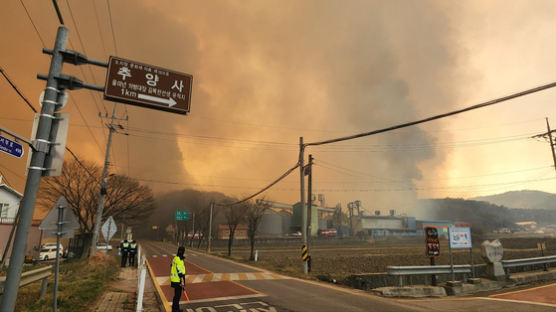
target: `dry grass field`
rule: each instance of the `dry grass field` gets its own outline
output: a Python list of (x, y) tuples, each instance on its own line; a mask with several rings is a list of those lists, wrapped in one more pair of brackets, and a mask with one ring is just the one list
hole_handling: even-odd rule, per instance
[[(310, 250), (312, 259), (311, 268), (311, 276), (317, 276), (322, 275), (340, 278), (355, 274), (386, 272), (387, 265), (427, 265), (431, 262), (425, 255), (425, 245), (418, 240), (394, 239), (387, 241), (323, 241), (319, 240), (314, 241)], [(258, 252), (258, 262), (249, 262), (249, 247), (242, 245), (234, 246), (232, 250), (232, 259), (291, 275), (298, 276), (302, 275), (302, 264), (300, 256), (300, 243), (293, 242), (286, 245), (280, 245), (269, 243), (262, 243), (255, 245)], [(535, 247), (538, 241), (546, 242), (547, 248), (545, 255), (556, 255), (556, 239), (552, 238), (545, 239), (531, 238), (510, 238), (501, 240), (504, 247), (504, 259), (515, 259), (541, 256), (540, 251)], [(454, 264), (471, 264), (471, 258), (469, 250), (453, 250)], [(448, 240), (441, 240), (441, 256), (435, 260), (437, 265), (450, 263)], [(476, 243), (473, 249), (474, 264), (480, 264), (484, 263), (480, 255), (480, 244)], [(212, 249), (214, 253), (223, 256), (227, 255), (227, 249), (223, 246)]]

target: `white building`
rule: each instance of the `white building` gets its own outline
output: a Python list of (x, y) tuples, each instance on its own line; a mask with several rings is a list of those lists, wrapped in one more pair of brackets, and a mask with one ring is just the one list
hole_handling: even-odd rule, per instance
[(23, 195), (15, 190), (9, 186), (1, 183), (2, 180), (0, 175), (0, 223), (6, 223), (10, 224), (14, 222)]
[[(0, 257), (7, 245), (9, 237), (17, 215), (23, 195), (9, 186), (2, 183), (0, 175)], [(25, 255), (36, 258), (38, 255), (38, 251), (40, 244), (41, 236), (41, 232), (38, 227), (40, 223), (40, 220), (33, 220), (28, 235)], [(8, 259), (11, 255), (11, 247), (13, 247), (13, 237), (12, 239), (9, 250), (7, 255)]]

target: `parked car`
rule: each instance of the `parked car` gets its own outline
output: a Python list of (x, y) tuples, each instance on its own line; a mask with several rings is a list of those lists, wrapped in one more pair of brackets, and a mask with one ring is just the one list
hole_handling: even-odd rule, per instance
[(98, 251), (99, 250), (102, 251), (106, 251), (110, 252), (112, 250), (112, 246), (110, 244), (104, 243), (97, 243), (96, 247)]
[[(55, 259), (56, 257), (56, 252), (57, 248), (55, 247), (49, 247), (47, 248), (42, 248), (40, 251), (39, 256), (39, 260), (45, 260), (43, 261)], [(62, 248), (60, 245), (60, 252), (59, 254), (61, 258), (63, 255)]]
[[(42, 251), (42, 249), (47, 249), (54, 248), (52, 249), (56, 250), (57, 244), (55, 243), (45, 243), (47, 244), (43, 244), (41, 248), (41, 253)], [(61, 256), (65, 257), (65, 252), (64, 248), (62, 244), (60, 244), (60, 252)]]
[(334, 228), (330, 228), (328, 229), (319, 229), (318, 234), (321, 237), (337, 237), (337, 230)]

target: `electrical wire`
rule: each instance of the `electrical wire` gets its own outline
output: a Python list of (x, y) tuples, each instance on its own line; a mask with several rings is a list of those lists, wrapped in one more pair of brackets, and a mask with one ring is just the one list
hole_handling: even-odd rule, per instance
[(540, 86), (513, 94), (471, 106), (458, 110), (433, 116), (423, 119), (411, 122), (401, 124), (377, 130), (366, 132), (344, 137), (322, 141), (308, 143), (304, 143), (304, 147), (322, 145), (345, 141), (391, 131), (415, 125), (439, 119), (488, 106), (500, 103), (505, 101), (537, 92), (551, 88), (556, 87), (556, 81), (548, 84)]
[(20, 0), (20, 2), (24, 9), (26, 13), (28, 18), (31, 23), (43, 46), (43, 47), (45, 46), (44, 41), (42, 37), (38, 31), (38, 30), (35, 24), (31, 18), (30, 14), (27, 9), (23, 1), (24, 0)]
[(270, 188), (286, 177), (297, 168), (299, 167), (299, 163), (298, 162), (295, 166), (288, 170), (277, 179), (270, 184), (259, 191), (253, 194), (238, 201), (228, 204), (218, 204), (216, 205), (223, 206), (231, 206), (239, 204), (249, 200), (262, 193)]
[(16, 92), (24, 101), (34, 113), (37, 113), (37, 111), (34, 107), (11, 80), (5, 72), (3, 68), (0, 67), (0, 72), (6, 80), (10, 85)]
[(106, 1), (107, 4), (109, 16), (110, 25), (112, 36), (114, 46), (115, 54), (118, 55), (118, 51), (116, 41), (115, 31), (114, 31), (112, 15), (111, 9), (110, 2), (109, 0)]

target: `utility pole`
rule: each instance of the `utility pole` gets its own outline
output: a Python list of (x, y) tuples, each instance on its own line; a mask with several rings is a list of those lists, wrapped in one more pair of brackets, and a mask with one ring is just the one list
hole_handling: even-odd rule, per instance
[(308, 239), (308, 243), (310, 242), (310, 238), (312, 233), (312, 207), (313, 203), (312, 194), (312, 169), (313, 159), (312, 154), (309, 154), (309, 158), (307, 167), (306, 168), (305, 173), (308, 177), (308, 189), (307, 194), (308, 198), (307, 199), (308, 203), (307, 214)]
[(554, 149), (554, 145), (551, 131), (548, 119), (546, 116), (547, 132), (547, 134), (549, 138), (549, 142), (551, 147), (551, 150), (555, 167), (555, 171), (556, 169), (556, 153)]
[(214, 201), (211, 201), (210, 207), (209, 224), (208, 241), (207, 250), (210, 254), (211, 250), (212, 230), (212, 217), (214, 205)]
[(193, 231), (192, 236), (190, 242), (190, 247), (192, 247), (195, 234), (195, 213), (193, 213), (192, 224), (192, 233)]
[(117, 105), (118, 104), (114, 103), (113, 110), (109, 127), (109, 134), (108, 138), (104, 164), (101, 180), (101, 185), (100, 192), (96, 214), (92, 240), (90, 250), (90, 257), (96, 252), (96, 247), (98, 240), (99, 232), (101, 224), (104, 207), (104, 198), (107, 193), (106, 188), (107, 181), (106, 180), (106, 176), (109, 163), (109, 155), (111, 146), (112, 136), (115, 131), (114, 124), (114, 120), (127, 120), (127, 118), (123, 119), (116, 118), (116, 113)]
[(533, 136), (532, 138), (545, 138), (545, 136), (548, 136), (548, 141), (550, 145), (551, 151), (553, 157), (554, 165), (555, 171), (556, 169), (556, 154), (554, 146), (554, 144), (552, 136), (552, 132), (556, 132), (556, 130), (551, 130), (550, 127), (549, 122), (547, 116), (546, 118), (547, 132)]
[(58, 102), (62, 100), (63, 93), (56, 78), (61, 74), (63, 62), (63, 55), (68, 37), (68, 29), (64, 27), (58, 27), (55, 44), (52, 53), (52, 57), (46, 87), (36, 134), (35, 142), (46, 144), (46, 148), (41, 148), (37, 143), (38, 148), (34, 150), (28, 170), (28, 174), (23, 197), (20, 207), (21, 212), (13, 247), (6, 279), (4, 292), (0, 306), (0, 311), (14, 311), (20, 281), (29, 229), (32, 221), (40, 180), (44, 170), (45, 162), (46, 157), (50, 150), (51, 132), (54, 116)]
[[(300, 148), (299, 157), (300, 179), (300, 202), (302, 214), (302, 224), (301, 226), (302, 230), (303, 246), (306, 247), (307, 245), (307, 213), (305, 199), (305, 189), (304, 166), (304, 152), (305, 146), (303, 142), (303, 137), (300, 137)], [(303, 268), (304, 274), (308, 274), (308, 266), (307, 261), (303, 261)]]

